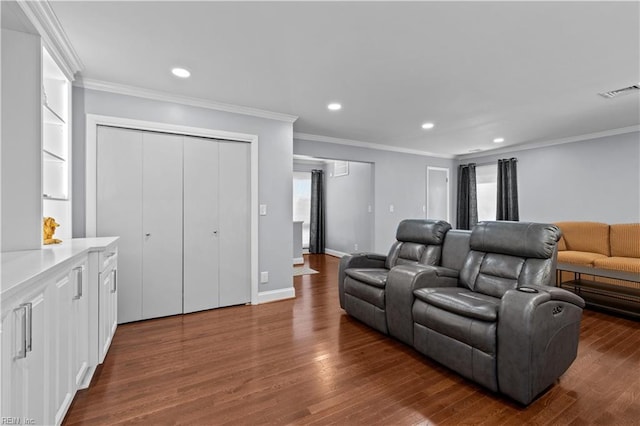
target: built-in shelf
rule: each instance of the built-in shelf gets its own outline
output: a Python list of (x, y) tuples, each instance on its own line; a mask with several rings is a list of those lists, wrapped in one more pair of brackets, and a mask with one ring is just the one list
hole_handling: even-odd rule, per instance
[(64, 240), (71, 238), (72, 218), (70, 197), (71, 167), (71, 131), (70, 127), (71, 107), (71, 84), (47, 50), (43, 47), (42, 62), (42, 189), (42, 216), (47, 217), (54, 217), (61, 226), (55, 236)]
[(66, 162), (65, 158), (64, 158), (53, 153), (43, 148), (43, 152), (44, 156), (43, 157), (44, 161), (51, 161)]
[(47, 194), (43, 194), (43, 199), (49, 200), (60, 201), (69, 201), (69, 198), (67, 198), (60, 196), (51, 195)]
[(43, 119), (44, 123), (62, 125), (66, 124), (65, 120), (48, 105), (43, 103)]

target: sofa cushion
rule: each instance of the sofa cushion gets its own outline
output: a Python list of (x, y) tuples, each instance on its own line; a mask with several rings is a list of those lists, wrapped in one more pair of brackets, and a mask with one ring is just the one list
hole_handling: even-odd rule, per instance
[(380, 288), (384, 288), (386, 284), (388, 273), (389, 272), (387, 269), (369, 268), (350, 268), (345, 270), (345, 274), (350, 277), (356, 280), (363, 282), (372, 286)]
[(446, 311), (467, 317), (492, 322), (496, 321), (500, 304), (500, 299), (461, 288), (455, 287), (449, 288), (424, 288), (413, 291), (416, 298)]
[(594, 266), (598, 268), (614, 270), (630, 272), (640, 273), (640, 258), (622, 257), (611, 257), (607, 258), (599, 258), (594, 261)]
[(610, 240), (611, 256), (616, 257), (621, 257), (640, 258), (640, 223), (634, 223), (632, 224), (616, 224), (610, 226)]
[(564, 242), (566, 246), (566, 250), (584, 252), (589, 252), (601, 254), (606, 256), (610, 256), (609, 230), (610, 228), (608, 224), (596, 222), (559, 222), (555, 224), (562, 230)]
[(580, 265), (593, 266), (594, 262), (598, 259), (607, 259), (608, 257), (602, 254), (590, 252), (573, 251), (569, 250), (570, 251), (564, 251), (558, 252), (558, 263), (567, 263)]

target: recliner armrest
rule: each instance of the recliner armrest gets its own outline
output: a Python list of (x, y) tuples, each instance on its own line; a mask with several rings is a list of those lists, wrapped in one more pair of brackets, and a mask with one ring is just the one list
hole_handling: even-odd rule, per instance
[(547, 286), (529, 285), (516, 289), (508, 290), (502, 298), (498, 316), (497, 339), (498, 344), (497, 353), (498, 386), (501, 392), (526, 405), (564, 373), (576, 358), (580, 328), (580, 323), (584, 301), (578, 296), (563, 289)]
[(344, 310), (344, 282), (346, 275), (345, 270), (349, 268), (385, 268), (386, 256), (373, 253), (356, 253), (347, 255), (341, 258), (339, 266), (338, 280), (340, 305)]
[(385, 302), (389, 334), (406, 344), (413, 345), (413, 323), (412, 308), (414, 300), (414, 290), (426, 287), (432, 288), (441, 287), (456, 287), (458, 282), (458, 270), (438, 266), (418, 265), (400, 265), (391, 269), (388, 276), (385, 292)]

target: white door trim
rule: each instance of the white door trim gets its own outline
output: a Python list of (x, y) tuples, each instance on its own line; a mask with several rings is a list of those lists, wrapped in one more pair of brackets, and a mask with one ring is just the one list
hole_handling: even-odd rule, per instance
[(250, 198), (251, 210), (250, 214), (251, 256), (250, 262), (251, 272), (251, 304), (259, 304), (258, 291), (258, 191), (258, 135), (201, 128), (118, 117), (90, 114), (86, 114), (86, 165), (85, 188), (85, 206), (86, 224), (85, 229), (86, 237), (96, 237), (97, 205), (97, 126), (104, 125), (139, 130), (153, 131), (242, 142), (250, 143), (251, 160), (250, 171), (251, 177)]
[(447, 196), (446, 209), (447, 214), (446, 221), (451, 223), (450, 212), (450, 196), (451, 192), (450, 183), (450, 169), (445, 167), (441, 167), (427, 166), (426, 181), (426, 189), (425, 193), (426, 201), (425, 199), (426, 204), (426, 208), (425, 215), (429, 212), (429, 199), (428, 195), (429, 185), (429, 170), (446, 171), (447, 187), (446, 192)]

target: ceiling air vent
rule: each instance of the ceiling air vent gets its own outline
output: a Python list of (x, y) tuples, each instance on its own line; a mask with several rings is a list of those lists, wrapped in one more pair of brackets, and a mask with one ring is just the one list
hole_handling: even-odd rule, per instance
[(611, 91), (600, 93), (598, 94), (601, 96), (608, 99), (611, 99), (625, 94), (629, 94), (634, 92), (640, 90), (640, 84), (636, 84), (631, 86)]

